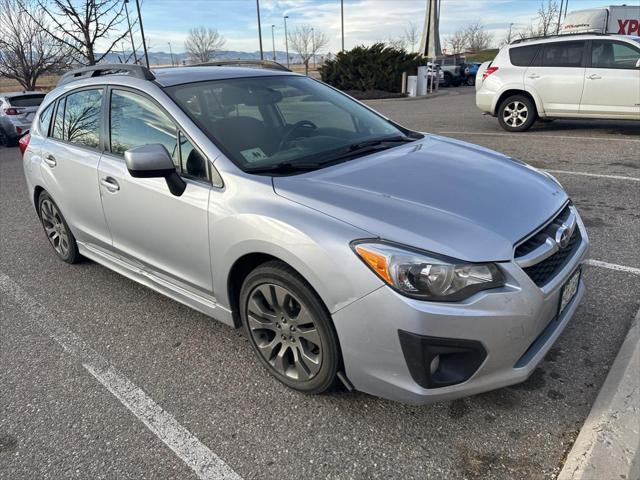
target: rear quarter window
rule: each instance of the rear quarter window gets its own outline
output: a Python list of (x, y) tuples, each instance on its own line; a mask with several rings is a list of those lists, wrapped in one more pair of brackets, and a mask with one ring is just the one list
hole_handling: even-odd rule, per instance
[(527, 67), (532, 64), (534, 59), (540, 50), (541, 46), (539, 45), (529, 45), (531, 46), (526, 46), (511, 48), (509, 51), (510, 61), (512, 65), (522, 67)]

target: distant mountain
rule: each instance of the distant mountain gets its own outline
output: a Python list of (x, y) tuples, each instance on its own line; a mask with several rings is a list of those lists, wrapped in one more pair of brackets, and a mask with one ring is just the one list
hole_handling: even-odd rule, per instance
[[(173, 63), (170, 52), (154, 52), (148, 52), (150, 66), (163, 66), (172, 65), (172, 63), (181, 65), (189, 63), (189, 58), (187, 53), (173, 53)], [(216, 60), (250, 60), (260, 59), (260, 52), (229, 51), (225, 50), (217, 53), (215, 57)], [(104, 63), (120, 63), (131, 56), (131, 51), (126, 51), (122, 52), (112, 51), (104, 59)], [(282, 51), (276, 51), (276, 61), (286, 65), (286, 52)], [(273, 52), (270, 50), (264, 50), (264, 60), (273, 60)], [(291, 63), (301, 63), (300, 57), (290, 51)], [(138, 57), (143, 58), (143, 52), (137, 52)]]

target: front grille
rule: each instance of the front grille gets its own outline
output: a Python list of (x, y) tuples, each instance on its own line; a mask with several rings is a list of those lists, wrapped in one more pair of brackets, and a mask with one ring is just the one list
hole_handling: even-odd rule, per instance
[[(534, 250), (539, 246), (544, 243), (547, 237), (543, 229), (535, 235), (530, 238), (521, 244), (517, 246), (515, 253), (515, 257), (518, 258), (523, 256), (529, 253)], [(557, 221), (561, 222), (567, 219), (570, 213), (570, 205), (572, 204), (568, 204), (562, 210), (554, 219), (553, 221)]]
[(578, 227), (576, 227), (572, 236), (567, 246), (546, 259), (535, 265), (523, 269), (526, 274), (533, 280), (536, 285), (540, 287), (544, 285), (551, 279), (567, 264), (579, 247), (582, 238)]

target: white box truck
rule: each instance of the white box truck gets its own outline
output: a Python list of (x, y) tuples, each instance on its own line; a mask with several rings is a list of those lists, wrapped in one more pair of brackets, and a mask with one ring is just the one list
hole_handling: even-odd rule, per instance
[(588, 9), (569, 12), (563, 22), (561, 29), (561, 34), (582, 33), (593, 32), (626, 35), (640, 36), (640, 5), (632, 6), (622, 5)]

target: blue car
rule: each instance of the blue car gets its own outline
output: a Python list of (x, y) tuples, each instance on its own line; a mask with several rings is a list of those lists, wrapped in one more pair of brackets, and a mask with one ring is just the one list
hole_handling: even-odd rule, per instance
[(475, 85), (476, 75), (478, 71), (481, 64), (480, 62), (471, 62), (466, 64), (464, 69), (465, 79), (466, 84), (471, 86)]

